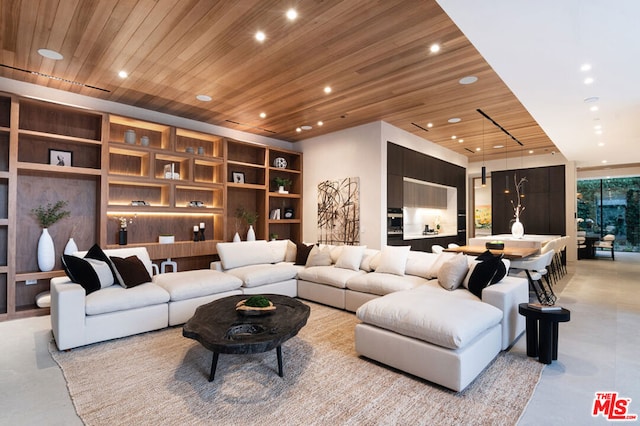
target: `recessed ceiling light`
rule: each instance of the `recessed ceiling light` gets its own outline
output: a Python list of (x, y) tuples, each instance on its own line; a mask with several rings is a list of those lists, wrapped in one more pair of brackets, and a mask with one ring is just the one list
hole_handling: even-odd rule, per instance
[(466, 85), (475, 83), (478, 79), (478, 77), (474, 76), (467, 76), (465, 77), (464, 77), (459, 80), (459, 84)]
[(427, 122), (427, 127), (430, 128), (434, 127), (433, 126), (433, 123), (429, 122), (428, 124)]
[(287, 10), (286, 15), (287, 19), (291, 21), (295, 20), (298, 16), (297, 12), (295, 9), (291, 8)]
[(596, 112), (599, 110), (599, 107), (596, 105), (591, 106), (589, 109), (591, 110), (589, 111)]
[(598, 130), (602, 129), (602, 125), (598, 124), (594, 126), (595, 131), (596, 130)]
[(262, 112), (259, 114), (260, 118), (264, 118), (262, 119), (266, 118), (266, 113), (264, 112)]
[(448, 122), (451, 123), (457, 123), (461, 121), (461, 118), (455, 117), (448, 119)]
[(481, 151), (481, 149), (482, 148), (478, 147), (476, 149), (477, 152)]
[(61, 60), (63, 59), (63, 55), (56, 51), (48, 49), (39, 49), (37, 52), (42, 56), (49, 59), (56, 60)]
[(324, 122), (323, 124), (323, 121), (318, 121), (317, 124), (319, 126), (323, 126)]
[(296, 130), (296, 132), (300, 133), (302, 130), (300, 127), (297, 127)]
[(464, 139), (459, 139), (458, 141), (459, 143), (463, 143), (464, 141)]
[(607, 160), (602, 160), (602, 162), (601, 160), (602, 164), (606, 164), (607, 162)]
[(599, 99), (599, 97), (595, 97), (589, 97), (584, 99), (584, 102), (587, 103), (593, 103), (598, 101)]
[(255, 35), (255, 39), (260, 42), (263, 42), (266, 38), (266, 37), (265, 33), (261, 31), (257, 31)]
[(307, 131), (312, 129), (312, 126), (308, 125), (303, 125), (299, 127), (302, 128), (300, 129)]
[(440, 45), (438, 44), (432, 44), (430, 47), (430, 52), (432, 53), (436, 53), (440, 51)]
[(591, 64), (585, 63), (580, 68), (581, 71), (585, 72), (591, 70), (592, 67)]
[(128, 77), (128, 73), (126, 71), (122, 70), (118, 72), (118, 76), (123, 79)]
[(207, 95), (201, 94), (199, 95), (197, 95), (196, 98), (197, 100), (205, 102), (210, 102), (212, 99), (212, 97)]
[(605, 146), (605, 143), (603, 142), (599, 142), (598, 145), (600, 147)]
[(325, 94), (330, 94), (332, 92), (332, 88), (329, 86), (325, 86), (324, 89), (323, 88)]
[(590, 77), (588, 77), (584, 79), (584, 83), (585, 85), (589, 85), (593, 83), (594, 82), (594, 78)]
[(454, 140), (458, 137), (456, 135), (452, 135), (451, 138), (453, 140)]
[(499, 149), (504, 148), (504, 145), (503, 145), (497, 144), (499, 145), (494, 145), (493, 148), (495, 149)]
[(528, 152), (529, 154), (533, 154), (534, 152), (534, 150), (529, 150)]

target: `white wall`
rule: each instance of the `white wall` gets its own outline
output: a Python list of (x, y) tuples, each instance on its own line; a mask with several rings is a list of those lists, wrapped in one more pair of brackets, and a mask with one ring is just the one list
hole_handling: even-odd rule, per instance
[(386, 157), (382, 161), (381, 122), (375, 122), (299, 142), (303, 157), (304, 189), (304, 201), (303, 240), (307, 242), (317, 242), (317, 185), (325, 180), (337, 180), (349, 177), (360, 177), (360, 243), (372, 248), (381, 248), (382, 235), (386, 240), (386, 223), (381, 223), (381, 208), (382, 202), (386, 207)]

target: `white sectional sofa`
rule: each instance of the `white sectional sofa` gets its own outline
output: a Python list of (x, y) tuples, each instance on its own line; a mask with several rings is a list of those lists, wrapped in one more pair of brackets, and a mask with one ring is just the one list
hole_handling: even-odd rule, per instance
[[(505, 275), (499, 282), (480, 289), (473, 287), (475, 272), (482, 270), (473, 259), (450, 253), (439, 254), (410, 251), (408, 247), (385, 247), (381, 251), (352, 246), (319, 246), (312, 249), (308, 259), (298, 259), (295, 244), (285, 240), (217, 244), (220, 261), (212, 262), (210, 270), (190, 271), (155, 275), (150, 282), (126, 289), (116, 283), (87, 295), (84, 288), (65, 277), (51, 279), (51, 316), (53, 332), (60, 350), (184, 323), (191, 317), (197, 306), (232, 294), (281, 294), (305, 299), (355, 312), (360, 321), (355, 330), (356, 351), (364, 356), (457, 391), (464, 389), (500, 351), (508, 348), (524, 330), (524, 320), (518, 313), (518, 304), (529, 301), (528, 280), (507, 275), (508, 261), (503, 269)], [(138, 256), (151, 276), (151, 262), (145, 248), (106, 250), (106, 255), (119, 257)], [(458, 284), (464, 280), (477, 295), (464, 288), (452, 290), (454, 279)]]

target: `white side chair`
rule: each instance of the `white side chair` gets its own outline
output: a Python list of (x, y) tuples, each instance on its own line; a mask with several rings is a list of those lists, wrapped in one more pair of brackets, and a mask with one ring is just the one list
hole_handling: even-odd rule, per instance
[(594, 247), (598, 249), (605, 250), (609, 250), (611, 253), (612, 260), (615, 260), (614, 253), (614, 249), (615, 235), (611, 234), (606, 234), (601, 240), (594, 243)]
[(443, 252), (444, 251), (444, 247), (436, 244), (431, 246), (431, 252), (434, 253), (439, 254)]
[(449, 243), (448, 246), (448, 248), (454, 248), (461, 247), (458, 244), (454, 243)]
[(554, 304), (557, 299), (550, 285), (545, 287), (543, 279), (547, 267), (552, 261), (554, 254), (554, 250), (548, 250), (543, 254), (532, 256), (522, 259), (512, 259), (508, 275), (515, 276), (525, 277), (529, 280), (530, 286), (535, 292), (540, 303), (548, 305)]

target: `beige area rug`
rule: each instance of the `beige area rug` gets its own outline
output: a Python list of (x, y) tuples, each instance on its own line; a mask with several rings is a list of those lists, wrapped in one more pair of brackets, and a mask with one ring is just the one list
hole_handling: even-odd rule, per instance
[(523, 355), (501, 353), (467, 389), (457, 393), (357, 356), (354, 349), (355, 315), (309, 302), (312, 309), (308, 323), (298, 334), (283, 345), (284, 379), (278, 376), (275, 350), (268, 353), (251, 355), (220, 355), (215, 381), (208, 383), (212, 354), (197, 342), (183, 337), (181, 326), (61, 352), (51, 343), (50, 352), (62, 369), (79, 416), (88, 425), (145, 424), (152, 425), (185, 425), (208, 424), (233, 425), (266, 424), (309, 425), (347, 424), (356, 425), (393, 424), (464, 425), (514, 425), (527, 405), (542, 372), (543, 365)]

